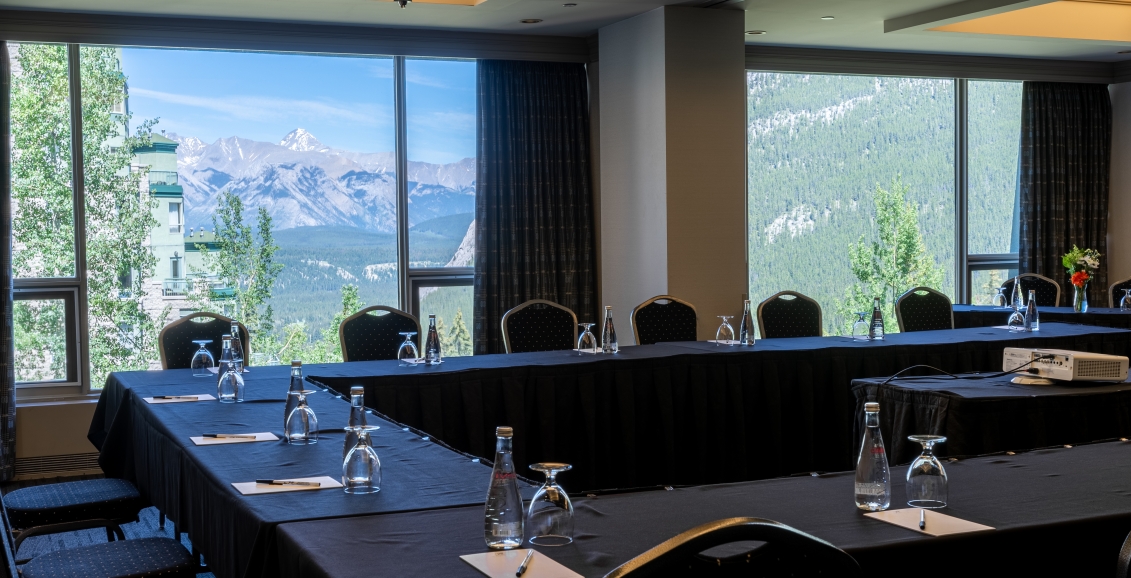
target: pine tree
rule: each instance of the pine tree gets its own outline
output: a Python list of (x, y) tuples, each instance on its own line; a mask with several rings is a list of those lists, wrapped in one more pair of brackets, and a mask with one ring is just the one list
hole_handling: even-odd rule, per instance
[(464, 356), (472, 354), (472, 343), (470, 334), (463, 319), (462, 308), (458, 308), (453, 319), (453, 324), (448, 334), (448, 355), (457, 356)]

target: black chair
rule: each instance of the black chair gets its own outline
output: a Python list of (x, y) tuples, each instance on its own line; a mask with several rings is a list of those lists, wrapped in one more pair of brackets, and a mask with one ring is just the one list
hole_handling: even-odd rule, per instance
[(899, 330), (903, 332), (925, 331), (954, 328), (952, 302), (946, 295), (931, 288), (923, 286), (919, 286), (907, 291), (898, 298), (894, 308)]
[[(1059, 283), (1047, 277), (1033, 273), (1023, 273), (1018, 276), (1023, 294), (1027, 302), (1029, 290), (1034, 290), (1038, 307), (1058, 307), (1060, 303), (1061, 289)], [(1001, 286), (1005, 291), (1006, 298), (1010, 299), (1012, 295), (1014, 277), (1004, 281)]]
[[(197, 312), (181, 318), (164, 327), (159, 335), (159, 351), (163, 369), (175, 369), (190, 368), (192, 358), (199, 347), (193, 340), (209, 339), (213, 342), (205, 346), (212, 354), (217, 361), (221, 358), (222, 336), (231, 332), (231, 318), (208, 312)], [(239, 322), (243, 359), (249, 359), (250, 336), (245, 326)]]
[[(370, 306), (346, 318), (339, 327), (339, 337), (342, 348), (343, 360), (347, 362), (396, 359), (398, 350), (404, 339), (399, 333), (404, 332), (417, 332), (414, 341), (418, 346), (421, 342), (421, 327), (417, 318), (405, 312), (391, 307), (381, 306)], [(385, 312), (379, 316), (374, 312)]]
[[(34, 529), (93, 520), (105, 520), (117, 525), (135, 522), (145, 504), (136, 488), (125, 480), (104, 478), (33, 486), (14, 490), (3, 497), (11, 529), (18, 542), (22, 542), (25, 533)], [(114, 528), (107, 527), (107, 539), (112, 539)], [(46, 533), (36, 529), (37, 534)]]
[[(783, 576), (826, 576), (847, 577), (858, 576), (861, 572), (858, 564), (850, 555), (829, 543), (780, 523), (758, 518), (730, 518), (703, 524), (680, 534), (639, 555), (606, 574), (604, 578), (693, 577)], [(765, 542), (737, 555), (720, 557), (704, 552), (719, 546), (748, 541)]]
[(647, 300), (632, 310), (631, 322), (635, 338), (637, 344), (651, 344), (661, 342), (684, 341), (697, 341), (697, 314), (694, 306), (690, 303), (668, 295), (660, 295)]
[(1121, 547), (1117, 562), (1117, 578), (1131, 578), (1131, 533), (1129, 533)]
[(762, 338), (801, 337), (822, 336), (822, 313), (820, 305), (814, 300), (800, 293), (789, 291), (782, 291), (772, 296), (759, 304), (757, 310), (758, 324)]
[[(95, 519), (69, 522), (26, 529), (14, 540), (7, 509), (4, 505), (8, 499), (6, 495), (0, 502), (6, 574), (9, 578), (144, 578), (148, 577), (175, 578), (195, 578), (201, 568), (193, 557), (178, 541), (163, 537), (126, 540), (120, 527), (112, 521)], [(98, 528), (107, 528), (109, 538), (118, 538), (107, 543), (54, 551), (32, 558), (17, 571), (16, 553), (23, 540), (31, 536)]]
[(536, 299), (525, 302), (506, 312), (501, 321), (505, 348), (507, 353), (513, 353), (560, 350), (568, 350), (576, 348), (577, 338), (577, 318), (573, 311), (565, 307), (547, 300)]
[(1131, 289), (1131, 279), (1127, 279), (1111, 284), (1108, 290), (1108, 307), (1113, 308), (1118, 307), (1123, 295), (1123, 291), (1126, 289)]

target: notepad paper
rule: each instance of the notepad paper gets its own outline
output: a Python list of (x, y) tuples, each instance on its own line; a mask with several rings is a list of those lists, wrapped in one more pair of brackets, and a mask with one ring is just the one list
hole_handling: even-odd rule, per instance
[(925, 530), (919, 530), (920, 514), (921, 508), (906, 508), (895, 510), (867, 513), (866, 516), (921, 533), (936, 537), (950, 535), (994, 530), (994, 528), (947, 515), (935, 510), (925, 509)]
[(196, 399), (156, 399), (153, 397), (145, 397), (143, 398), (147, 403), (152, 404), (184, 403), (187, 403), (197, 401), (209, 401), (217, 399), (209, 394), (198, 394), (194, 396), (193, 394), (186, 394), (185, 397), (196, 397)]
[[(514, 578), (517, 570), (527, 555), (528, 549), (517, 549), (459, 556), (460, 558), (487, 576), (493, 578)], [(584, 578), (551, 558), (535, 551), (522, 578)]]
[(320, 482), (320, 487), (309, 486), (277, 485), (258, 484), (254, 481), (250, 482), (236, 482), (232, 484), (242, 495), (272, 494), (277, 493), (303, 491), (312, 491), (339, 488), (343, 487), (339, 481), (327, 476), (321, 476), (317, 477), (291, 478), (284, 478), (289, 481)]
[(740, 345), (742, 341), (736, 340), (708, 340), (708, 343), (714, 343), (720, 345)]
[(589, 354), (597, 354), (602, 352), (602, 350), (598, 348), (592, 349), (572, 349), (573, 352)]
[(199, 436), (189, 437), (194, 444), (199, 446), (210, 445), (218, 445), (244, 443), (250, 443), (268, 441), (278, 441), (279, 439), (275, 434), (268, 432), (259, 432), (252, 434), (240, 434), (243, 435), (254, 435), (256, 439), (240, 438), (214, 438)]
[[(209, 367), (211, 368), (206, 368), (209, 372), (215, 375), (219, 375), (219, 368), (217, 367)], [(242, 370), (242, 373), (250, 373), (249, 369), (245, 366)]]

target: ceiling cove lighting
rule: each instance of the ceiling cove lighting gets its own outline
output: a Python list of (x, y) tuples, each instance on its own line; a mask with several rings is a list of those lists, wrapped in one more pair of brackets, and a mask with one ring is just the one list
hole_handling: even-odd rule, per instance
[(383, 1), (392, 2), (398, 4), (401, 8), (405, 8), (409, 3), (420, 4), (434, 4), (443, 5), (466, 6), (476, 6), (486, 1), (487, 0), (378, 0)]
[(1015, 10), (946, 24), (928, 29), (934, 31), (993, 35), (1131, 42), (1131, 3), (1127, 0), (1059, 0)]

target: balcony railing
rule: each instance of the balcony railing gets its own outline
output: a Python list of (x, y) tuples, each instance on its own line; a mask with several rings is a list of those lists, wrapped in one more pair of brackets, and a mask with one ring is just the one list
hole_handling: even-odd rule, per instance
[(193, 290), (194, 279), (182, 278), (168, 278), (163, 281), (163, 287), (162, 294), (165, 296), (181, 296), (186, 295)]
[(173, 186), (178, 185), (178, 173), (175, 171), (151, 171), (148, 174), (150, 186), (163, 185)]
[(206, 287), (209, 291), (211, 298), (219, 300), (228, 299), (234, 297), (234, 290), (214, 276), (197, 276), (186, 278), (167, 278), (163, 281), (162, 296), (184, 296), (193, 292), (196, 287)]

